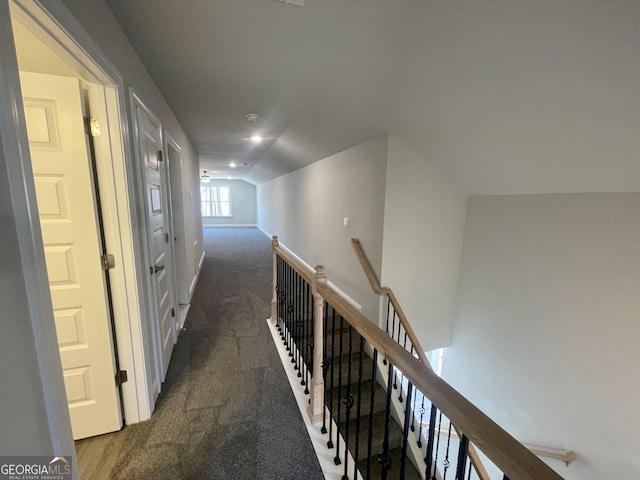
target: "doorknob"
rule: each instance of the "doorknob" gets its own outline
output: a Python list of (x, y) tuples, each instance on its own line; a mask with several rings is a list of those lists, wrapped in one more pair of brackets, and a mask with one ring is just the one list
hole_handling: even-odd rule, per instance
[(154, 273), (156, 273), (165, 269), (166, 268), (165, 265), (155, 265), (154, 268)]

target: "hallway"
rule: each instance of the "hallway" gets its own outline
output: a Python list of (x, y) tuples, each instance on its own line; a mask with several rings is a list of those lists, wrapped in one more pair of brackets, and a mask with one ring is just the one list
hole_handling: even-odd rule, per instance
[(186, 322), (174, 350), (166, 379), (153, 416), (149, 421), (127, 426), (120, 432), (78, 442), (76, 446), (83, 479), (319, 479), (323, 478), (306, 430), (265, 322), (270, 313), (271, 281), (271, 241), (258, 230), (251, 228), (218, 228), (204, 230), (205, 259)]

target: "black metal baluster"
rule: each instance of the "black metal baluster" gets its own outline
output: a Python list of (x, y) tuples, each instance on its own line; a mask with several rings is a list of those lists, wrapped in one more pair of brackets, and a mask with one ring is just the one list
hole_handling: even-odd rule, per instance
[(438, 470), (438, 453), (440, 453), (440, 428), (442, 425), (442, 412), (440, 412), (437, 430), (437, 434), (436, 443), (436, 453), (433, 459), (433, 475), (430, 480), (436, 480), (436, 474)]
[[(401, 372), (400, 388), (399, 399), (400, 403), (404, 402), (403, 401), (403, 389), (404, 379), (405, 377), (403, 372)], [(407, 336), (407, 333), (405, 329), (404, 338), (403, 347), (406, 351)], [(409, 398), (408, 394), (406, 398)]]
[[(382, 480), (386, 480), (388, 472), (391, 467), (392, 460), (389, 451), (389, 438), (390, 428), (391, 406), (391, 388), (387, 388), (387, 394), (385, 412), (385, 427), (383, 445), (383, 451), (378, 456), (377, 460), (381, 467), (381, 476)], [(388, 375), (388, 385), (391, 384), (392, 378), (394, 375), (394, 366), (389, 362)]]
[(286, 306), (287, 290), (285, 268), (284, 258), (279, 257), (280, 263), (280, 284), (281, 290), (279, 302), (278, 306), (279, 308), (279, 317), (278, 321), (280, 326), (280, 331), (281, 337), (284, 342), (285, 338), (285, 324)]
[(461, 439), (460, 439), (458, 452), (457, 467), (456, 471), (455, 480), (464, 480), (464, 476), (466, 467), (466, 461), (468, 453), (468, 438), (463, 434)]
[(340, 449), (340, 435), (339, 428), (341, 417), (341, 403), (340, 399), (342, 395), (342, 382), (343, 360), (343, 347), (344, 319), (340, 314), (340, 325), (339, 348), (338, 384), (338, 389), (337, 398), (338, 396), (336, 423), (338, 426), (336, 433), (336, 455), (334, 458), (334, 464), (338, 466), (341, 462), (339, 455)]
[[(326, 391), (327, 379), (327, 373), (330, 367), (330, 361), (327, 357), (327, 352), (328, 336), (327, 332), (328, 314), (328, 307), (325, 302), (323, 310), (323, 351), (322, 372), (324, 383), (325, 389)], [(321, 434), (327, 434), (326, 419), (326, 408), (323, 408), (323, 424), (321, 430)], [(315, 297), (314, 299), (314, 310), (315, 308)], [(326, 404), (326, 398), (325, 401)]]
[[(410, 403), (409, 401), (405, 403), (404, 421), (403, 426), (402, 448), (402, 452), (400, 470), (400, 479), (402, 480), (405, 478), (406, 466), (407, 452), (408, 442), (409, 428), (409, 424), (411, 413)], [(407, 397), (410, 398), (412, 391), (413, 386), (411, 382), (408, 383)]]
[(373, 352), (372, 365), (370, 405), (369, 408), (369, 420), (368, 427), (367, 460), (366, 475), (365, 480), (369, 480), (371, 476), (372, 441), (373, 437), (373, 416), (374, 410), (375, 392), (377, 381), (376, 382), (377, 363), (378, 351), (374, 348)]
[(276, 304), (276, 317), (275, 321), (276, 323), (276, 327), (281, 335), (280, 318), (280, 297), (282, 289), (281, 283), (280, 268), (280, 264), (281, 260), (278, 254), (276, 254), (276, 284), (275, 288)]
[(303, 310), (304, 294), (304, 280), (301, 275), (297, 274), (298, 278), (298, 307), (297, 332), (298, 336), (297, 341), (297, 350), (298, 354), (297, 358), (298, 368), (298, 378), (303, 379), (304, 357), (304, 349), (305, 343), (303, 340), (304, 318)]
[(287, 266), (283, 258), (282, 260), (282, 267), (283, 289), (283, 294), (281, 298), (281, 308), (282, 338), (285, 345), (286, 350), (288, 351), (287, 344), (287, 333), (286, 329), (287, 313), (287, 301), (289, 293), (288, 287), (288, 271)]
[(334, 378), (335, 374), (335, 311), (331, 306), (332, 328), (331, 351), (331, 358), (330, 373), (331, 375), (329, 395), (330, 400), (329, 413), (330, 411), (329, 426), (329, 439), (327, 443), (328, 448), (332, 448), (334, 447), (332, 434), (333, 430), (333, 423), (332, 418), (334, 414), (333, 403)]
[[(426, 467), (427, 465), (425, 478), (429, 480), (431, 475), (431, 468), (433, 461), (433, 452), (435, 432), (435, 424), (437, 412), (437, 408), (432, 404), (430, 409), (429, 426), (427, 434), (427, 442), (425, 459)], [(423, 400), (424, 403), (424, 397)]]
[(287, 263), (287, 295), (286, 316), (285, 327), (286, 331), (287, 347), (288, 354), (291, 358), (293, 355), (291, 348), (291, 315), (292, 307), (291, 300), (293, 293), (293, 284), (292, 269)]
[[(395, 326), (396, 312), (394, 308), (393, 315), (392, 340), (393, 339), (395, 340), (394, 335), (395, 337)], [(395, 391), (398, 387), (397, 382), (397, 375), (394, 371), (393, 380), (393, 388)], [(399, 339), (401, 325), (399, 319), (398, 320), (398, 337)], [(389, 382), (390, 386), (391, 382)]]
[[(389, 336), (389, 322), (390, 312), (391, 302), (389, 298), (387, 296), (387, 309), (386, 322), (385, 331)], [(383, 365), (387, 365), (387, 361), (385, 357), (383, 360)]]
[(359, 347), (360, 345), (359, 358), (358, 381), (357, 393), (358, 399), (356, 415), (356, 423), (355, 428), (356, 432), (355, 441), (354, 468), (354, 479), (358, 479), (358, 471), (357, 466), (359, 455), (359, 445), (361, 421), (362, 386), (363, 380), (364, 347), (365, 345), (364, 337), (358, 334), (360, 337)]
[(508, 476), (505, 474), (503, 476), (503, 480), (509, 480)]
[[(421, 392), (422, 398), (420, 412), (420, 418), (419, 425), (418, 438), (417, 442), (418, 448), (422, 448), (423, 445), (422, 440), (422, 428), (425, 410), (425, 397)], [(416, 395), (418, 390), (416, 388)]]
[(292, 323), (293, 344), (294, 354), (290, 362), (294, 365), (294, 370), (298, 371), (297, 376), (300, 377), (299, 364), (300, 347), (299, 342), (300, 313), (299, 309), (300, 289), (300, 277), (296, 271), (294, 271), (293, 284), (294, 282), (294, 303)]
[(415, 432), (415, 423), (417, 412), (416, 413), (417, 393), (417, 389), (413, 389), (413, 398), (411, 402), (412, 403), (412, 407), (411, 408), (413, 413), (411, 417), (411, 424), (410, 428), (411, 432)]
[(443, 474), (443, 480), (446, 480), (447, 472), (450, 466), (449, 455), (450, 448), (451, 434), (452, 423), (449, 420), (449, 426), (448, 430), (447, 443), (445, 453), (445, 458), (443, 462), (444, 469)]
[(469, 480), (471, 479), (472, 469), (473, 471), (473, 466), (471, 462), (470, 461), (468, 471), (467, 480)]
[(393, 312), (392, 319), (392, 323), (391, 338), (394, 339), (395, 339), (395, 326), (396, 312), (394, 307)]
[(345, 446), (344, 450), (345, 454), (344, 469), (344, 474), (341, 480), (348, 480), (348, 460), (349, 456), (348, 451), (350, 428), (350, 420), (351, 408), (353, 407), (354, 401), (352, 394), (352, 370), (353, 340), (352, 336), (353, 328), (349, 323), (348, 328), (348, 339), (349, 343), (348, 350), (348, 365), (347, 378), (346, 393), (344, 401), (346, 410), (345, 437)]

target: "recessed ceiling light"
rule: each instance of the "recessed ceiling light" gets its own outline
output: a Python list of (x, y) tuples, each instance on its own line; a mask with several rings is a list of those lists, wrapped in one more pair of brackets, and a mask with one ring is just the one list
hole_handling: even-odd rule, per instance
[(242, 163), (241, 165), (242, 167), (246, 167), (249, 166), (249, 163)]
[(263, 137), (259, 135), (255, 135), (251, 137), (251, 141), (255, 143), (261, 143), (263, 139)]
[(232, 162), (228, 165), (232, 168), (235, 168), (236, 167), (236, 163), (234, 162)]
[(257, 122), (257, 121), (259, 117), (257, 114), (253, 113), (247, 113), (245, 116), (245, 117), (248, 121), (253, 123)]

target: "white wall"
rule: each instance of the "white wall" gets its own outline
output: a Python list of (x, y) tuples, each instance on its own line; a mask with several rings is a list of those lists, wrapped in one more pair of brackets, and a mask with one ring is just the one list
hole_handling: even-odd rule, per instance
[[(199, 163), (198, 154), (140, 59), (123, 32), (106, 3), (102, 0), (62, 0), (109, 58), (123, 77), (126, 88), (132, 87), (144, 102), (161, 121), (163, 128), (167, 129), (181, 148), (183, 193), (183, 203), (185, 207), (186, 252), (188, 281), (191, 282), (197, 275), (196, 267), (203, 253), (202, 230), (199, 200)], [(139, 218), (144, 218), (142, 211)], [(126, 108), (130, 108), (128, 100)]]
[(212, 180), (208, 185), (230, 186), (231, 198), (232, 217), (225, 217), (221, 218), (215, 217), (203, 217), (203, 226), (255, 226), (257, 223), (257, 190), (255, 185), (242, 180)]
[(538, 445), (575, 450), (580, 457), (567, 468), (560, 462), (550, 460), (550, 464), (567, 480), (624, 479), (638, 478), (640, 470), (640, 415), (638, 411), (640, 350), (637, 345), (640, 334), (640, 193), (480, 197), (470, 197), (468, 206), (458, 304), (458, 316), (444, 369), (444, 377), (479, 407), (521, 441)]
[(454, 316), (454, 309), (465, 219), (466, 199), (462, 191), (448, 181), (434, 164), (419, 154), (397, 136), (391, 136), (389, 140), (384, 229), (384, 245), (382, 259), (382, 285), (392, 288), (425, 350), (432, 350), (449, 344)]
[[(258, 226), (270, 234), (279, 236), (281, 242), (312, 266), (320, 264), (325, 266), (329, 280), (363, 306), (363, 311), (369, 318), (377, 319), (379, 299), (373, 294), (350, 243), (353, 236), (359, 238), (376, 272), (381, 271), (387, 142), (386, 136), (363, 143), (331, 156), (284, 176), (277, 178), (258, 187)], [(344, 228), (343, 222), (344, 217), (350, 218), (350, 228)]]

